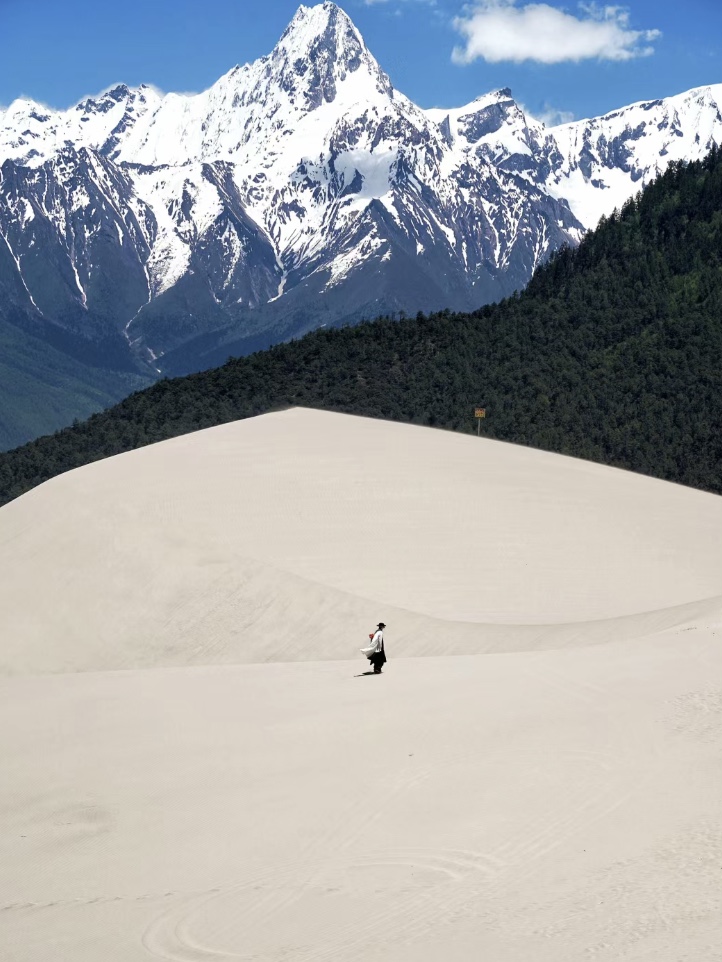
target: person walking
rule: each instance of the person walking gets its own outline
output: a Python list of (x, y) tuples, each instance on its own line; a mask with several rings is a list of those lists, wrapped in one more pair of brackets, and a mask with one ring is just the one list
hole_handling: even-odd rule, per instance
[(387, 660), (385, 653), (383, 631), (386, 626), (384, 623), (378, 623), (377, 629), (370, 638), (370, 643), (368, 647), (361, 650), (369, 660), (373, 668), (373, 672), (378, 674), (382, 672), (382, 668)]

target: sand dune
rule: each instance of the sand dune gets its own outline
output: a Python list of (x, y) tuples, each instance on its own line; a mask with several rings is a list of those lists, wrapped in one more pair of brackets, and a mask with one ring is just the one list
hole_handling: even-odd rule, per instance
[(0, 514), (0, 604), (5, 632), (0, 671), (56, 671), (352, 657), (378, 619), (390, 624), (395, 654), (466, 653), (586, 644), (681, 623), (696, 611), (685, 606), (722, 595), (722, 498), (582, 461), (482, 439), (323, 412), (296, 409), (199, 432), (94, 464), (55, 479), (3, 508)]
[[(362, 962), (720, 962), (720, 820), (722, 499), (596, 465), (469, 437), (318, 412), (295, 410), (201, 432), (70, 472), (0, 509), (0, 960), (11, 962)], [(358, 649), (378, 619), (386, 620), (390, 662), (382, 677), (367, 676)]]
[(383, 675), (357, 678), (358, 662), (274, 664), (0, 678), (0, 812), (0, 945), (11, 962), (45, 962), (48, 958), (86, 962), (230, 962), (236, 960), (463, 962), (527, 962), (719, 960), (720, 930), (719, 638), (700, 628), (636, 641), (562, 651), (394, 660)]

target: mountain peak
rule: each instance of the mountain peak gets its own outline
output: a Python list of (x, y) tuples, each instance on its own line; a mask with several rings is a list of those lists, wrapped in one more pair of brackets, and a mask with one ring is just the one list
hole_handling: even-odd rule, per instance
[(456, 108), (457, 112), (465, 112), (472, 113), (486, 108), (490, 106), (495, 106), (500, 105), (507, 106), (511, 103), (512, 106), (516, 106), (511, 89), (506, 87), (478, 95), (473, 101), (461, 108)]
[(54, 112), (51, 108), (47, 108), (38, 102), (28, 98), (21, 97), (14, 100), (7, 108), (4, 114), (7, 119), (20, 118), (30, 116), (43, 121), (48, 120)]
[(348, 28), (357, 33), (355, 26), (348, 15), (334, 3), (327, 1), (312, 6), (300, 5), (281, 37), (282, 42), (288, 35), (309, 34), (315, 36), (336, 30), (340, 25), (342, 29)]
[(368, 50), (361, 35), (348, 15), (333, 2), (324, 2), (313, 6), (300, 6), (270, 56), (270, 60), (281, 66), (287, 89), (296, 91), (301, 86), (311, 108), (335, 99), (338, 84), (359, 71), (371, 76), (378, 90), (389, 94), (392, 90), (390, 81)]
[(482, 102), (486, 103), (491, 102), (495, 102), (511, 100), (513, 99), (511, 88), (507, 87), (503, 87), (476, 97), (473, 103)]
[(284, 31), (276, 48), (303, 54), (322, 48), (337, 55), (347, 51), (359, 54), (366, 49), (363, 39), (348, 15), (333, 2), (325, 2), (311, 7), (301, 5)]

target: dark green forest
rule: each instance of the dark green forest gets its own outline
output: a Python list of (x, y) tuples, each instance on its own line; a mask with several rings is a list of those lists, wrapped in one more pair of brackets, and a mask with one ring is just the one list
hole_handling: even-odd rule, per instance
[(381, 318), (358, 326), (323, 330), (199, 374), (159, 382), (86, 421), (0, 455), (0, 504), (61, 472), (92, 461), (195, 430), (297, 404), (466, 432), (475, 431), (473, 409), (477, 404), (488, 408), (482, 431), (490, 437), (592, 460), (722, 494), (722, 151), (716, 149), (702, 162), (672, 164), (664, 174), (586, 237), (578, 249), (563, 249), (536, 272), (525, 292), (470, 314), (443, 312), (406, 319)]

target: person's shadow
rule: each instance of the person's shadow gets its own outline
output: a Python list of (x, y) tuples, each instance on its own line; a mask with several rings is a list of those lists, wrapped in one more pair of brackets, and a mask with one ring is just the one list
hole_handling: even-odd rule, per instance
[(353, 677), (358, 677), (371, 676), (381, 674), (381, 672), (376, 672), (372, 670), (358, 674)]

